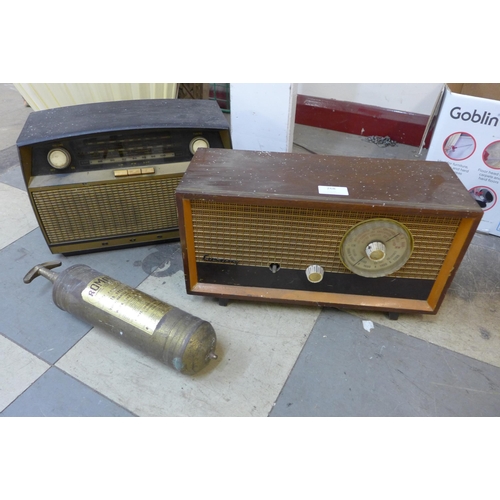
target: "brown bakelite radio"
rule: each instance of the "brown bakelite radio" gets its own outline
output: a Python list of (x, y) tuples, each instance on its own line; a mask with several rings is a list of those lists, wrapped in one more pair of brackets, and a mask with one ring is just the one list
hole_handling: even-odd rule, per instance
[(31, 112), (17, 142), (18, 151), (23, 175), (30, 201), (45, 239), (52, 253), (71, 253), (155, 243), (179, 238), (177, 213), (175, 203), (175, 190), (196, 150), (200, 148), (231, 148), (228, 122), (217, 103), (208, 100), (146, 99), (142, 100), (114, 101), (78, 105)]
[(268, 301), (384, 311), (396, 317), (399, 312), (436, 313), (484, 213), (446, 162), (436, 162), (225, 150), (203, 150), (196, 153), (176, 191), (187, 293), (217, 297), (224, 303), (229, 299)]

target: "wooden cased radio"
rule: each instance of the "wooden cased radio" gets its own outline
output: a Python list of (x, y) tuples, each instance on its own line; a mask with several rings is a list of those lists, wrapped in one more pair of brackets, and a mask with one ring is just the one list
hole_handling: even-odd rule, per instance
[(319, 305), (354, 309), (379, 310), (396, 315), (400, 312), (436, 313), (477, 228), (483, 213), (449, 165), (443, 162), (327, 156), (323, 155), (222, 150), (201, 150), (196, 153), (176, 191), (181, 241), (187, 293), (212, 296), (224, 302), (233, 299)]
[(103, 102), (62, 107), (34, 112), (30, 114), (18, 139), (17, 146), (23, 175), (30, 201), (45, 239), (52, 253), (72, 253), (160, 242), (179, 238), (177, 213), (175, 203), (175, 190), (196, 150), (200, 148), (231, 148), (231, 142), (228, 122), (217, 103), (211, 100), (143, 99), (137, 100)]

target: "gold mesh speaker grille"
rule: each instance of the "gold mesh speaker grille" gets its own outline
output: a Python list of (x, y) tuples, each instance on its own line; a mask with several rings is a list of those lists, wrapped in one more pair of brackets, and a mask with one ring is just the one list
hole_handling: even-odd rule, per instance
[(178, 176), (133, 182), (92, 185), (45, 190), (33, 191), (31, 195), (50, 244), (58, 244), (68, 242), (121, 236), (132, 234), (160, 231), (178, 227), (178, 221), (175, 200), (175, 190), (182, 177), (182, 173)]
[(279, 263), (281, 267), (291, 269), (304, 269), (312, 263), (317, 263), (323, 266), (326, 272), (352, 274), (343, 265), (339, 257), (339, 245), (346, 231), (359, 222), (375, 218), (390, 218), (403, 223), (414, 236), (414, 251), (406, 265), (393, 275), (398, 277), (428, 279), (436, 278), (452, 243), (461, 219), (429, 216), (392, 215), (346, 211), (338, 211), (267, 206), (242, 205), (195, 200), (191, 201), (196, 257), (196, 261), (202, 261), (205, 255), (219, 258), (236, 260), (242, 265), (267, 267), (271, 263)]

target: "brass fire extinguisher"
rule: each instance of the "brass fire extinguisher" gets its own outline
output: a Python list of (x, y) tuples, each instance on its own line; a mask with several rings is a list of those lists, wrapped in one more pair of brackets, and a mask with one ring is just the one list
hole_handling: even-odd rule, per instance
[(43, 276), (53, 283), (53, 301), (59, 308), (92, 325), (102, 327), (134, 346), (184, 374), (194, 374), (206, 366), (212, 359), (216, 359), (216, 334), (211, 324), (134, 288), (128, 286), (85, 265), (74, 265), (59, 273), (50, 270), (60, 266), (61, 262), (55, 261), (38, 265), (31, 269), (24, 278), (24, 283), (29, 283), (37, 276)]

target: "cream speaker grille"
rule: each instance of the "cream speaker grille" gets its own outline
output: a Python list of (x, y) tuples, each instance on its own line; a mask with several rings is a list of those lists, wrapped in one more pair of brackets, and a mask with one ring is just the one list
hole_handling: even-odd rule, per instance
[[(205, 256), (215, 256), (220, 259), (237, 260), (239, 265), (258, 266), (267, 266), (271, 263), (279, 263), (281, 268), (294, 269), (304, 269), (312, 262), (321, 263), (327, 273), (351, 273), (342, 263), (339, 257), (339, 249), (342, 238), (351, 227), (367, 219), (387, 217), (382, 213), (355, 212), (229, 204), (194, 199), (191, 204), (196, 260), (202, 262)], [(409, 260), (394, 276), (407, 278), (436, 279), (460, 224), (460, 218), (452, 218), (400, 215), (391, 218), (405, 225), (413, 235), (415, 244), (413, 253)]]
[(50, 244), (60, 244), (80, 240), (107, 237), (117, 237), (127, 235), (163, 231), (178, 225), (177, 214), (175, 206), (175, 190), (183, 175), (162, 179), (128, 183), (94, 185), (52, 190), (32, 191), (33, 200)]

